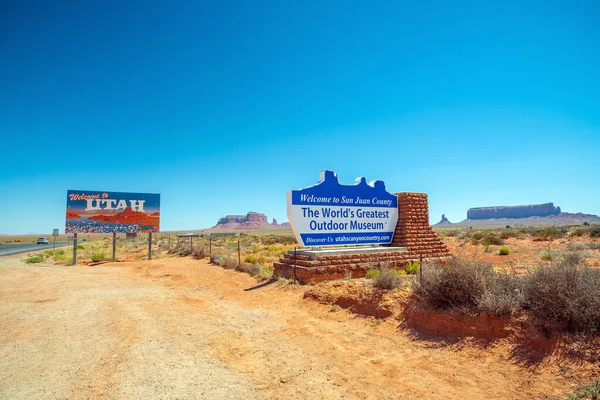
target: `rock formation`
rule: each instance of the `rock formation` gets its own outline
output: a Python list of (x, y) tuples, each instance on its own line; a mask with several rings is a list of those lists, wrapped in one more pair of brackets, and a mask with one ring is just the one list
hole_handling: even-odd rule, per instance
[(561, 213), (560, 207), (555, 207), (553, 203), (544, 203), (546, 204), (515, 206), (504, 206), (486, 207), (472, 208), (467, 211), (467, 220), (497, 219), (502, 218), (509, 218), (514, 219), (518, 218), (543, 217), (557, 215)]
[(269, 223), (266, 215), (262, 213), (253, 212), (249, 212), (245, 215), (228, 215), (219, 219), (217, 225), (212, 229), (242, 230), (253, 230), (285, 229), (289, 229), (289, 223), (278, 224), (277, 220), (273, 219), (273, 223)]
[(442, 214), (441, 220), (434, 226), (445, 225), (450, 225), (451, 223), (445, 216), (445, 214)]

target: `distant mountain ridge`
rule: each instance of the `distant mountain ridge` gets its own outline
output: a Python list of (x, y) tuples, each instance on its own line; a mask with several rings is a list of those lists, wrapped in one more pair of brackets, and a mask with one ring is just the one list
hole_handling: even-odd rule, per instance
[(266, 214), (251, 211), (244, 215), (228, 215), (219, 219), (216, 225), (210, 229), (218, 230), (260, 230), (283, 229), (290, 229), (290, 224), (287, 222), (280, 224), (274, 218), (272, 223), (269, 223)]
[(467, 219), (457, 223), (450, 223), (443, 214), (441, 221), (433, 226), (445, 227), (486, 226), (523, 225), (555, 225), (580, 224), (585, 222), (590, 223), (600, 224), (600, 217), (591, 214), (563, 212), (559, 206), (555, 207), (553, 203), (516, 206), (501, 206), (472, 208), (467, 211)]

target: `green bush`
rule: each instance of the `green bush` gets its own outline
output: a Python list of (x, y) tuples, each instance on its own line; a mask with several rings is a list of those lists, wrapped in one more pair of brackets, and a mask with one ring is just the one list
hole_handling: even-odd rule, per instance
[(497, 235), (493, 233), (489, 233), (484, 236), (484, 237), (482, 242), (484, 246), (495, 245), (500, 245), (504, 243), (504, 242), (500, 237), (496, 236)]
[(416, 274), (418, 273), (420, 268), (420, 264), (417, 262), (410, 262), (412, 263), (407, 263), (405, 267), (406, 274)]
[(498, 254), (502, 256), (508, 255), (510, 254), (510, 250), (508, 248), (504, 248), (504, 247), (500, 249)]
[(551, 261), (552, 259), (552, 254), (547, 252), (541, 254), (540, 257), (543, 261)]
[(23, 261), (26, 263), (40, 263), (44, 261), (44, 260), (43, 256), (39, 255), (33, 255), (35, 256), (30, 256)]
[(366, 273), (366, 277), (373, 280), (377, 278), (381, 273), (382, 272), (378, 269), (369, 269)]
[(80, 250), (81, 250), (85, 249), (84, 245), (80, 244), (79, 244), (75, 247)]
[(258, 259), (254, 255), (250, 255), (250, 254), (245, 256), (244, 260), (246, 263), (257, 264), (258, 264)]
[(91, 260), (94, 262), (99, 262), (104, 261), (106, 257), (104, 252), (93, 252), (91, 255)]

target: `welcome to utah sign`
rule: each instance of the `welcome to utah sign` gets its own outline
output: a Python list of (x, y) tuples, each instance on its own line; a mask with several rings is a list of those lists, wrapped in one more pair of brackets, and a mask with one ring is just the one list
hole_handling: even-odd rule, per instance
[(373, 244), (389, 244), (392, 240), (398, 218), (398, 201), (396, 196), (387, 192), (383, 181), (373, 181), (367, 184), (365, 178), (357, 178), (355, 185), (340, 185), (336, 172), (326, 170), (321, 172), (321, 181), (317, 184), (307, 188), (296, 190), (289, 190), (287, 194), (287, 215), (297, 239), (300, 244), (309, 247)]

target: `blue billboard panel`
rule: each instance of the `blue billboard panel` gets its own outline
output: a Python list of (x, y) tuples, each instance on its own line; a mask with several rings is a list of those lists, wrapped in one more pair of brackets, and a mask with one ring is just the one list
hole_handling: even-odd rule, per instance
[(398, 203), (397, 196), (386, 191), (384, 181), (373, 181), (368, 184), (364, 178), (357, 178), (356, 183), (352, 185), (344, 185), (340, 184), (336, 173), (332, 171), (321, 171), (321, 182), (313, 186), (297, 190), (288, 190), (288, 202), (287, 207), (288, 217), (297, 239), (303, 246), (312, 247), (370, 244), (388, 244), (392, 242), (393, 236), (398, 218)]
[(111, 233), (158, 232), (160, 227), (160, 194), (113, 192), (78, 190), (68, 190), (67, 195), (66, 226), (65, 233), (75, 233), (79, 232), (92, 233)]

